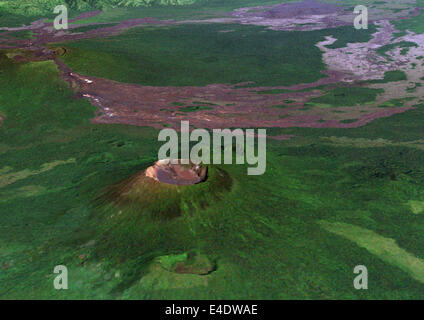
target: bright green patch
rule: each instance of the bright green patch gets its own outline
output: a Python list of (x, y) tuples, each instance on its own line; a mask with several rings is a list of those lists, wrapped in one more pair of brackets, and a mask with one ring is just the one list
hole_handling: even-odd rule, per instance
[(270, 5), (285, 2), (293, 2), (297, 0), (197, 0), (199, 1), (187, 0), (193, 5), (188, 5), (180, 6), (176, 5), (166, 6), (158, 6), (127, 8), (123, 6), (116, 8), (106, 8), (100, 15), (82, 20), (81, 23), (106, 22), (118, 22), (124, 20), (150, 17), (163, 20), (179, 20), (196, 19), (215, 18), (220, 14), (222, 15), (234, 9), (244, 7), (266, 5)]
[(158, 260), (163, 267), (168, 270), (172, 270), (176, 263), (185, 261), (188, 257), (187, 253), (183, 253), (183, 254), (170, 255), (159, 257)]
[(9, 191), (4, 193), (0, 196), (0, 202), (3, 202), (13, 200), (17, 198), (27, 198), (36, 196), (41, 195), (45, 193), (47, 189), (45, 187), (33, 185), (27, 185), (29, 186), (24, 186), (19, 188), (16, 190)]
[(424, 284), (424, 261), (414, 255), (399, 247), (395, 240), (380, 235), (371, 230), (340, 222), (336, 222), (320, 221), (319, 224), (328, 231), (346, 238), (354, 242), (359, 246), (364, 248), (384, 261), (401, 269), (411, 275), (411, 277)]
[(12, 32), (10, 35), (15, 38), (21, 40), (34, 38), (34, 33), (31, 31), (27, 30), (23, 30), (23, 31)]
[[(223, 165), (217, 167), (228, 173), (232, 183), (231, 189), (219, 188), (213, 182), (223, 176), (213, 166), (209, 182), (193, 186), (179, 199), (158, 196), (147, 187), (148, 192), (131, 194), (136, 203), (122, 203), (118, 206), (102, 197), (105, 190), (143, 170), (157, 160), (157, 151), (161, 145), (157, 140), (158, 130), (126, 125), (91, 124), (95, 109), (86, 99), (76, 99), (52, 62), (17, 64), (0, 54), (0, 106), (7, 118), (0, 127), (0, 175), (39, 170), (44, 164), (75, 159), (75, 163), (57, 166), (6, 185), (1, 191), (9, 200), (0, 202), (0, 296), (6, 299), (336, 299), (424, 299), (422, 283), (413, 280), (414, 261), (404, 268), (404, 261), (411, 257), (424, 257), (424, 224), (420, 216), (412, 215), (405, 203), (411, 199), (419, 199), (424, 191), (424, 151), (394, 143), (417, 140), (424, 136), (424, 105), (394, 116), (376, 120), (362, 127), (353, 129), (329, 128), (267, 128), (269, 134), (294, 134), (296, 138), (286, 141), (267, 140), (267, 169), (263, 176), (247, 176), (247, 165)], [(194, 250), (218, 258), (216, 268), (210, 275), (182, 274), (168, 271), (158, 264), (156, 258)], [(395, 245), (389, 241), (388, 259), (382, 260), (381, 251), (371, 252), (336, 234), (328, 233), (315, 223), (319, 220), (331, 221), (360, 226), (359, 240), (365, 230), (378, 230), (383, 240), (372, 234), (368, 236), (380, 249), (387, 239), (396, 239)], [(352, 269), (359, 261), (368, 267), (370, 275), (374, 274), (372, 291), (355, 290), (352, 285)], [(70, 271), (70, 290), (52, 290), (52, 265), (66, 264)], [(334, 146), (320, 140), (327, 136), (386, 140), (364, 151), (358, 139)], [(159, 219), (158, 215), (164, 206), (179, 214), (170, 219)], [(174, 50), (164, 41), (158, 40), (157, 51)], [(142, 52), (128, 50), (128, 56), (113, 61), (121, 62)], [(147, 206), (139, 200), (147, 194), (155, 205)], [(317, 33), (303, 33), (315, 43)], [(404, 248), (395, 259), (389, 251)], [(161, 75), (172, 70), (162, 66)], [(235, 40), (243, 32), (235, 32)]]
[(417, 16), (402, 20), (395, 21), (393, 22), (397, 30), (409, 30), (411, 31), (419, 34), (424, 32), (424, 12), (422, 9), (420, 13), (418, 16)]
[(59, 160), (43, 164), (40, 169), (36, 170), (25, 169), (20, 171), (15, 171), (10, 167), (3, 167), (0, 171), (0, 188), (2, 188), (17, 181), (24, 179), (30, 176), (40, 174), (45, 172), (51, 170), (57, 166), (66, 164), (75, 163), (75, 159), (71, 158), (70, 160), (64, 161)]
[(415, 214), (420, 214), (424, 212), (424, 201), (410, 200), (408, 202), (409, 207), (410, 205), (411, 211)]

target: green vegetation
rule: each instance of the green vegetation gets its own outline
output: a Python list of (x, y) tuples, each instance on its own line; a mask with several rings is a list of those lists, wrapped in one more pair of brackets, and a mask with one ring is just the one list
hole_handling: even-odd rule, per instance
[(411, 17), (407, 19), (395, 21), (394, 22), (396, 29), (405, 31), (408, 30), (419, 34), (424, 32), (424, 12), (422, 9), (420, 13), (420, 14), (414, 17)]
[(324, 107), (333, 107), (352, 106), (360, 104), (367, 104), (371, 103), (375, 101), (378, 94), (379, 94), (385, 91), (382, 89), (376, 89), (360, 87), (341, 87), (330, 91), (326, 94), (320, 97), (312, 98), (309, 102), (304, 105), (307, 107), (315, 106)]
[(188, 253), (184, 253), (182, 254), (171, 255), (159, 257), (158, 259), (163, 267), (168, 270), (173, 269), (176, 263), (186, 261), (188, 257)]
[(58, 5), (63, 5), (65, 1), (55, 0), (23, 0), (17, 1), (9, 0), (5, 0), (0, 3), (0, 11), (3, 12), (12, 13), (24, 16), (39, 16), (49, 12), (53, 11), (54, 7)]
[(404, 103), (408, 101), (414, 100), (416, 98), (412, 97), (405, 97), (407, 98), (392, 99), (383, 103), (383, 104), (378, 107), (385, 107), (383, 108), (392, 107), (400, 107), (404, 106)]
[(393, 71), (388, 71), (384, 73), (384, 78), (381, 80), (374, 80), (368, 82), (370, 83), (385, 83), (401, 81), (407, 80), (407, 76), (406, 73), (400, 70), (397, 70)]
[(370, 230), (369, 230), (345, 223), (331, 223), (324, 221), (318, 222), (327, 230), (331, 232), (344, 237), (356, 243), (361, 247), (365, 248), (372, 253), (388, 263), (400, 268), (411, 275), (415, 279), (424, 284), (424, 261), (407, 252), (398, 246), (393, 239), (383, 237)]
[[(55, 6), (60, 5), (67, 4), (70, 16), (72, 18), (83, 12), (100, 9), (104, 11), (100, 15), (78, 21), (78, 23), (91, 23), (95, 22), (110, 23), (115, 23), (127, 19), (150, 17), (161, 19), (181, 19), (214, 17), (216, 13), (229, 11), (236, 8), (247, 6), (274, 4), (283, 2), (285, 0), (268, 0), (264, 1), (254, 0), (158, 0), (129, 0), (125, 1), (117, 0), (21, 0), (5, 0), (0, 2), (0, 27), (17, 27), (23, 24), (29, 24), (34, 21), (45, 18), (51, 21), (56, 15), (52, 13)], [(287, 3), (295, 0), (286, 0)]]
[[(408, 201), (419, 201), (424, 194), (424, 152), (417, 148), (388, 146), (359, 149), (351, 144), (331, 146), (319, 142), (321, 136), (342, 136), (392, 139), (392, 141), (422, 139), (424, 132), (424, 106), (389, 118), (379, 119), (364, 127), (349, 130), (297, 128), (269, 129), (269, 133), (291, 133), (303, 138), (286, 141), (268, 141), (267, 170), (263, 176), (246, 176), (246, 166), (234, 165), (218, 166), (231, 176), (232, 187), (206, 206), (187, 197), (178, 217), (162, 220), (146, 215), (128, 215), (126, 209), (115, 210), (103, 201), (104, 190), (140, 172), (155, 160), (158, 147), (157, 130), (120, 125), (93, 125), (88, 120), (94, 116), (94, 109), (87, 101), (73, 99), (66, 83), (60, 80), (53, 62), (15, 64), (2, 54), (0, 81), (4, 93), (0, 98), (1, 111), (8, 117), (0, 127), (0, 174), (6, 183), (1, 187), (0, 210), (2, 216), (0, 228), (14, 232), (0, 232), (0, 252), (2, 264), (0, 295), (5, 298), (142, 298), (147, 299), (176, 298), (263, 298), (276, 299), (299, 298), (344, 299), (351, 298), (374, 299), (423, 299), (420, 264), (405, 265), (404, 261), (413, 255), (418, 262), (424, 255), (424, 217), (411, 211)], [(209, 275), (179, 274), (157, 266), (156, 257), (173, 270), (175, 263), (184, 262), (185, 254), (193, 250), (216, 260), (216, 268)], [(352, 288), (352, 270), (359, 260), (367, 266), (370, 274), (379, 274), (373, 279), (374, 289), (365, 293)], [(70, 291), (52, 290), (53, 265), (66, 264), (70, 272)], [(192, 187), (196, 200), (200, 191), (206, 198), (210, 195), (207, 184)], [(395, 257), (379, 250), (386, 242), (400, 254)]]
[(424, 211), (424, 201), (410, 200), (408, 202), (409, 206), (410, 204), (411, 210), (414, 214), (422, 214)]
[(412, 42), (402, 41), (404, 42), (400, 42), (383, 46), (377, 49), (376, 52), (382, 56), (386, 57), (387, 59), (392, 60), (387, 54), (387, 52), (392, 50), (396, 48), (402, 48), (400, 54), (402, 55), (406, 55), (410, 47), (418, 47), (418, 43)]
[(84, 32), (92, 30), (96, 30), (96, 29), (112, 27), (118, 24), (114, 23), (111, 23), (109, 24), (102, 24), (86, 26), (79, 27), (71, 29), (70, 30), (71, 33)]
[(373, 25), (369, 25), (369, 28), (365, 31), (366, 30), (361, 30), (361, 32), (354, 32), (358, 30), (350, 28), (348, 28), (344, 30), (345, 32), (334, 37), (338, 40), (333, 43), (333, 44), (325, 46), (330, 49), (332, 49), (342, 48), (346, 47), (348, 43), (352, 43), (365, 42), (369, 40), (369, 35), (375, 33), (377, 29), (375, 25), (371, 24)]
[[(140, 173), (158, 159), (158, 130), (152, 128), (90, 123), (97, 110), (87, 100), (76, 98), (52, 61), (21, 63), (11, 60), (17, 51), (1, 51), (0, 56), (0, 113), (4, 120), (0, 125), (0, 297), (6, 299), (325, 299), (423, 299), (424, 263), (424, 103), (401, 114), (375, 120), (360, 128), (267, 128), (268, 135), (291, 134), (293, 138), (287, 141), (267, 140), (267, 170), (263, 176), (247, 176), (245, 165), (211, 165), (206, 183), (180, 188), (156, 184)], [(236, 32), (221, 33), (225, 25), (136, 28), (120, 36), (65, 44), (69, 53), (62, 58), (77, 71), (125, 82), (159, 85), (196, 85), (253, 81), (262, 85), (294, 84), (314, 81), (322, 77), (321, 54), (314, 44), (330, 34), (346, 42), (352, 27), (300, 33), (276, 32), (257, 27), (231, 26)], [(373, 103), (382, 90), (362, 87), (343, 87), (331, 89), (322, 86), (323, 96), (309, 100), (308, 106), (331, 107)], [(372, 290), (355, 290), (352, 285), (354, 267), (359, 262), (367, 266), (373, 282)], [(70, 290), (52, 290), (53, 267), (60, 264), (68, 266)], [(189, 106), (179, 101), (171, 104), (185, 112), (214, 108), (210, 102), (191, 101)], [(406, 80), (400, 71), (387, 73), (379, 83)], [(214, 1), (215, 7), (257, 2), (248, 1)], [(384, 106), (402, 106), (409, 97), (387, 101)], [(361, 39), (368, 39), (370, 34), (364, 31)], [(126, 12), (120, 8), (104, 12)], [(343, 123), (353, 123), (358, 119), (346, 119)]]
[(32, 31), (31, 31), (23, 30), (25, 31), (20, 31), (11, 33), (10, 35), (15, 38), (20, 40), (25, 39), (29, 39), (33, 38), (34, 35)]
[(23, 24), (29, 24), (34, 21), (43, 18), (47, 17), (45, 16), (38, 15), (36, 16), (29, 16), (21, 15), (14, 13), (4, 11), (0, 9), (0, 27), (17, 27), (22, 25)]
[[(251, 81), (258, 85), (270, 86), (285, 85), (316, 81), (325, 76), (321, 72), (325, 67), (321, 59), (321, 52), (314, 44), (330, 33), (339, 38), (347, 39), (347, 35), (352, 32), (350, 27), (309, 32), (278, 32), (259, 27), (251, 26), (208, 24), (159, 27), (134, 28), (121, 35), (102, 39), (85, 40), (61, 44), (67, 48), (67, 53), (60, 58), (78, 73), (107, 78), (122, 82), (161, 86), (199, 86), (217, 83), (234, 84)], [(219, 32), (230, 27), (236, 32), (225, 33)], [(363, 40), (368, 41), (370, 33), (363, 33)]]
[(128, 19), (141, 18), (148, 17), (160, 19), (170, 19), (175, 20), (192, 19), (215, 18), (217, 15), (225, 13), (237, 8), (264, 5), (270, 5), (285, 2), (294, 2), (297, 0), (198, 0), (191, 5), (175, 6), (171, 5), (166, 7), (166, 11), (162, 6), (141, 7), (129, 8), (124, 7), (114, 8), (106, 8), (100, 15), (82, 20), (81, 23), (104, 22), (117, 22)]
[[(213, 16), (211, 13), (201, 13), (202, 10), (206, 11), (222, 12), (245, 6), (250, 6), (272, 4), (280, 3), (285, 1), (271, 0), (261, 1), (253, 0), (174, 0), (73, 0), (4, 0), (0, 2), (0, 26), (19, 26), (23, 23), (27, 24), (37, 19), (54, 17), (53, 10), (57, 5), (66, 5), (70, 10), (72, 17), (82, 12), (101, 9), (104, 12), (98, 16), (87, 19), (83, 21), (96, 22), (118, 22), (125, 19), (139, 18), (143, 17), (170, 18)], [(287, 3), (295, 0), (286, 0)]]

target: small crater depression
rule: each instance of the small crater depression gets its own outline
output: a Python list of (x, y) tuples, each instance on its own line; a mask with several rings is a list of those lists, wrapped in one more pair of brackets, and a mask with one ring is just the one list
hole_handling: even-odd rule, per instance
[(205, 255), (195, 252), (190, 252), (178, 255), (174, 255), (162, 256), (158, 258), (161, 267), (170, 272), (181, 274), (185, 274), (206, 275), (210, 274), (216, 270), (216, 263), (210, 259)]

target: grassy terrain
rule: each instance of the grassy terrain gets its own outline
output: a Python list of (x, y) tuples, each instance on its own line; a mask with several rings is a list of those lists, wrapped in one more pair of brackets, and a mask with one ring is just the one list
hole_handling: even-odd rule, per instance
[[(257, 85), (271, 86), (276, 85), (289, 85), (316, 81), (325, 76), (321, 72), (325, 67), (321, 58), (321, 51), (314, 45), (330, 33), (344, 43), (348, 41), (351, 34), (356, 34), (357, 41), (369, 41), (372, 30), (358, 33), (353, 28), (349, 27), (309, 32), (278, 32), (253, 26), (210, 24), (212, 25), (186, 25), (163, 27), (149, 27), (132, 29), (121, 35), (102, 39), (84, 40), (63, 44), (67, 49), (66, 55), (62, 56), (63, 61), (79, 73), (112, 79), (117, 81), (159, 86), (198, 86), (217, 83), (237, 84), (242, 82), (253, 81)], [(229, 29), (235, 32), (219, 32)]]
[(44, 18), (51, 19), (55, 17), (53, 10), (56, 5), (67, 5), (71, 18), (81, 13), (100, 9), (104, 11), (100, 15), (82, 20), (81, 23), (103, 22), (108, 23), (118, 22), (127, 19), (150, 17), (161, 19), (180, 19), (213, 17), (221, 13), (230, 11), (236, 8), (251, 6), (264, 5), (286, 2), (291, 2), (295, 0), (269, 0), (265, 1), (251, 0), (197, 0), (184, 0), (172, 1), (162, 0), (158, 1), (154, 0), (114, 1), (93, 0), (89, 1), (81, 0), (21, 0), (17, 1), (13, 0), (5, 0), (0, 3), (0, 26), (15, 27), (30, 23), (36, 20)]
[(109, 23), (111, 24), (102, 24), (86, 26), (83, 26), (75, 28), (68, 30), (72, 33), (83, 32), (85, 32), (102, 28), (106, 28), (115, 26), (117, 24), (113, 23)]
[(408, 97), (406, 98), (392, 99), (388, 101), (384, 102), (384, 104), (378, 107), (385, 107), (383, 108), (392, 107), (400, 107), (404, 106), (404, 103), (411, 100), (415, 100), (414, 99), (413, 97), (408, 98)]
[(360, 87), (340, 87), (332, 90), (322, 96), (310, 99), (305, 105), (306, 106), (338, 107), (343, 106), (353, 106), (359, 104), (366, 104), (373, 103), (376, 99), (378, 94), (379, 94), (385, 91), (382, 89), (376, 89)]
[[(90, 123), (96, 110), (87, 100), (75, 98), (66, 83), (61, 80), (54, 62), (15, 63), (0, 51), (0, 115), (6, 117), (0, 128), (0, 298), (57, 299), (423, 299), (424, 219), (424, 104), (401, 114), (376, 120), (363, 127), (351, 129), (327, 128), (318, 129), (304, 128), (268, 129), (269, 135), (292, 134), (294, 138), (287, 141), (268, 140), (267, 169), (263, 176), (247, 176), (245, 165), (211, 166), (210, 177), (206, 183), (179, 189), (153, 188), (148, 183), (131, 185), (136, 174), (157, 160), (157, 129), (118, 125), (98, 125)], [(329, 34), (348, 42), (352, 27), (301, 33), (274, 32), (255, 27), (230, 26), (238, 32), (220, 33), (226, 26), (184, 26), (179, 27), (134, 29), (121, 36), (66, 44), (69, 53), (63, 59), (77, 71), (127, 82), (160, 85), (203, 85), (209, 83), (254, 81), (263, 85), (290, 84), (314, 81), (322, 77), (321, 54), (314, 44)], [(333, 89), (310, 103), (332, 106), (353, 105), (373, 102), (380, 91), (361, 87)], [(193, 251), (217, 265), (209, 275), (172, 273), (176, 263), (188, 261)], [(69, 291), (53, 290), (53, 267), (60, 264), (67, 265), (69, 272)], [(367, 266), (370, 278), (369, 290), (358, 291), (353, 288), (354, 267), (360, 264)], [(215, 107), (196, 101), (194, 106), (176, 105), (186, 112)], [(382, 83), (403, 80), (403, 73), (387, 73)], [(389, 105), (400, 106), (404, 101), (392, 100)], [(369, 40), (369, 32), (360, 36), (361, 41)], [(221, 2), (222, 7), (239, 4), (242, 0), (229, 4)]]
[[(423, 33), (424, 31), (424, 10), (422, 9), (419, 15), (408, 19), (396, 21), (395, 20), (394, 24), (397, 29), (402, 30), (404, 31), (409, 30), (416, 33)], [(424, 8), (424, 0), (417, 0), (417, 6), (423, 8)]]
[(118, 22), (123, 20), (148, 17), (165, 20), (168, 19), (176, 20), (195, 19), (212, 18), (238, 8), (254, 6), (269, 5), (287, 2), (295, 2), (295, 0), (267, 0), (263, 1), (253, 0), (200, 0), (191, 5), (185, 6), (173, 6), (167, 7), (165, 11), (164, 8), (159, 6), (131, 8), (113, 8), (105, 9), (100, 15), (82, 20), (81, 23), (104, 22)]
[(15, 38), (20, 40), (25, 39), (30, 39), (34, 37), (34, 35), (32, 31), (24, 30), (22, 31), (12, 32), (10, 35)]
[[(424, 194), (424, 152), (417, 148), (384, 146), (361, 149), (351, 145), (328, 146), (319, 137), (342, 136), (391, 139), (395, 141), (420, 139), (424, 132), (423, 107), (390, 118), (377, 120), (362, 128), (348, 130), (334, 129), (284, 129), (299, 136), (291, 141), (268, 141), (267, 172), (262, 176), (246, 176), (246, 166), (233, 165), (219, 166), (231, 176), (232, 187), (206, 206), (196, 206), (199, 191), (206, 197), (213, 194), (210, 183), (190, 187), (183, 203), (170, 201), (182, 210), (176, 218), (162, 220), (153, 215), (162, 205), (147, 215), (134, 218), (96, 201), (106, 187), (126, 179), (151, 164), (159, 147), (156, 130), (119, 125), (94, 125), (89, 122), (95, 111), (85, 100), (75, 100), (65, 83), (59, 80), (56, 68), (51, 62), (12, 64), (2, 55), (0, 81), (5, 94), (0, 97), (1, 110), (7, 117), (0, 129), (0, 231), (0, 259), (2, 263), (0, 294), (1, 298), (231, 298), (265, 298), (276, 299), (299, 298), (364, 298), (423, 299), (422, 285), (413, 272), (422, 272), (418, 263), (410, 273), (404, 263), (410, 254), (420, 259), (424, 256), (424, 216), (413, 213), (410, 202), (421, 201)], [(208, 276), (176, 274), (158, 267), (152, 262), (158, 257), (178, 257), (194, 250), (217, 262), (217, 269)], [(358, 291), (352, 287), (353, 267), (359, 264), (367, 265), (370, 276), (370, 290)], [(66, 264), (69, 270), (70, 291), (53, 290), (53, 265)], [(396, 248), (401, 254), (394, 260), (382, 257), (376, 246), (396, 240)], [(359, 238), (351, 236), (359, 227), (369, 230)], [(323, 220), (330, 224), (319, 224)]]
[(406, 55), (406, 54), (409, 50), (410, 47), (416, 47), (419, 45), (414, 42), (408, 42), (404, 41), (402, 42), (386, 45), (381, 47), (376, 50), (377, 53), (389, 59), (391, 59), (387, 54), (387, 52), (393, 50), (397, 48), (401, 48), (401, 50), (400, 54), (402, 55)]
[(329, 223), (325, 221), (318, 222), (327, 230), (331, 232), (344, 237), (358, 244), (358, 246), (365, 248), (373, 254), (381, 258), (382, 260), (399, 268), (410, 274), (413, 278), (422, 283), (424, 283), (424, 261), (407, 252), (398, 246), (393, 239), (385, 238), (372, 231), (366, 229), (343, 223)]

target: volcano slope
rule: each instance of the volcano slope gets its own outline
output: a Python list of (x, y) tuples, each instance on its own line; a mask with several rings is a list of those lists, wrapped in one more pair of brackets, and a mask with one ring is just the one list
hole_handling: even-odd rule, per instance
[[(54, 33), (48, 22), (38, 22), (26, 28), (34, 33), (26, 39), (15, 38), (10, 28), (1, 33), (0, 76), (0, 195), (0, 294), (1, 298), (90, 299), (203, 299), (227, 298), (236, 299), (423, 299), (422, 284), (424, 229), (423, 211), (424, 177), (424, 105), (422, 101), (422, 32), (415, 23), (422, 13), (416, 10), (423, 2), (405, 6), (395, 1), (368, 1), (375, 12), (380, 12), (368, 31), (358, 32), (340, 22), (335, 25), (322, 25), (324, 20), (297, 31), (286, 21), (261, 26), (237, 21), (198, 21), (204, 11), (190, 7), (181, 11), (182, 20), (160, 17), (160, 7), (150, 19), (125, 8), (94, 14), (74, 26), (83, 32)], [(263, 176), (247, 176), (244, 165), (210, 166), (206, 182), (188, 186), (164, 186), (139, 175), (158, 160), (158, 128), (177, 125), (182, 119), (202, 128), (245, 127), (264, 127), (277, 139), (268, 141), (267, 170)], [(373, 284), (367, 291), (353, 289), (353, 268), (359, 264), (366, 265)], [(53, 266), (63, 264), (69, 267), (69, 290), (53, 290)], [(262, 17), (268, 8), (241, 10), (242, 6), (212, 13), (218, 18), (234, 19), (234, 8), (238, 14), (258, 12)], [(210, 42), (201, 41), (199, 34), (204, 34)], [(102, 29), (94, 22), (108, 23)], [(274, 14), (277, 20), (287, 19)]]

